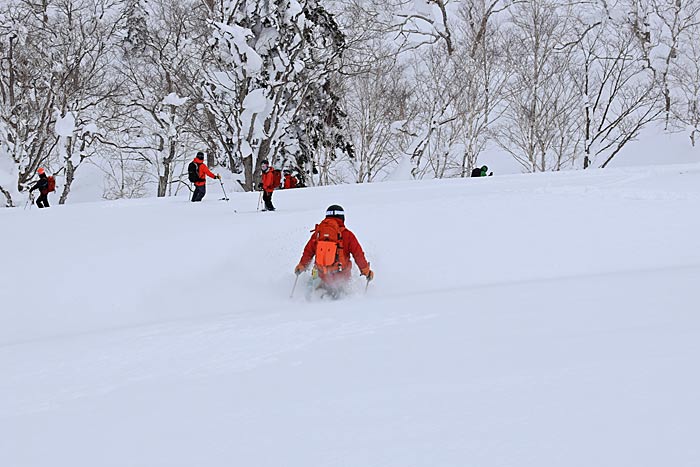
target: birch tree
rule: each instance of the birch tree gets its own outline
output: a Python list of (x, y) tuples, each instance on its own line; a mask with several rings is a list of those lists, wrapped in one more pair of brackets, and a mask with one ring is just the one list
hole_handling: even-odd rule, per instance
[(700, 2), (696, 0), (673, 1), (661, 0), (654, 0), (652, 6), (659, 23), (658, 32), (660, 36), (662, 63), (658, 64), (663, 97), (664, 129), (672, 130), (679, 126), (689, 128), (691, 144), (695, 145), (696, 138), (700, 133), (699, 127), (700, 77), (700, 46), (697, 39), (700, 34)]
[[(332, 15), (316, 0), (278, 2), (270, 0), (240, 0), (223, 4), (220, 17), (212, 23), (214, 31), (213, 39), (218, 65), (209, 72), (207, 91), (207, 107), (229, 140), (236, 159), (243, 161), (246, 189), (251, 190), (261, 161), (268, 158), (273, 164), (283, 165), (293, 158), (293, 164), (299, 166), (309, 164), (315, 150), (346, 151), (349, 147), (335, 129), (342, 118), (333, 87), (335, 74), (339, 71), (340, 59), (345, 47), (344, 37)], [(312, 109), (322, 109), (321, 119), (312, 118)]]
[(389, 58), (381, 58), (366, 65), (370, 70), (361, 74), (345, 78), (344, 105), (348, 113), (348, 127), (355, 149), (354, 157), (348, 163), (353, 176), (352, 180), (358, 183), (371, 182), (384, 178), (399, 161), (402, 146), (406, 144), (406, 137), (396, 130), (405, 122), (415, 117), (415, 110), (411, 98), (413, 87), (406, 79), (405, 72), (406, 67)]
[(3, 71), (3, 120), (9, 130), (6, 135), (7, 151), (17, 168), (19, 188), (28, 183), (39, 166), (46, 166), (53, 174), (62, 173), (64, 182), (59, 200), (60, 205), (66, 202), (79, 165), (94, 152), (89, 148), (95, 141), (97, 126), (94, 122), (102, 121), (107, 109), (105, 103), (119, 91), (119, 84), (112, 79), (112, 50), (118, 13), (107, 0), (56, 0), (38, 5), (17, 1), (9, 3), (4, 22), (8, 30), (7, 57)]
[(55, 120), (54, 107), (57, 98), (53, 92), (57, 79), (53, 72), (53, 64), (46, 52), (47, 45), (51, 45), (51, 34), (47, 9), (35, 8), (29, 2), (11, 1), (0, 6), (0, 16), (2, 20), (0, 50), (2, 57), (0, 72), (0, 112), (2, 135), (0, 156), (11, 178), (0, 181), (0, 191), (5, 197), (5, 206), (14, 207), (13, 195), (26, 188), (39, 167), (48, 165), (49, 155), (57, 141), (53, 131)]
[(510, 10), (510, 25), (505, 46), (507, 61), (506, 65), (512, 72), (504, 100), (505, 106), (504, 117), (498, 127), (497, 136), (499, 144), (527, 171), (532, 172), (552, 170), (559, 170), (572, 162), (573, 156), (571, 152), (575, 146), (568, 130), (577, 125), (576, 118), (571, 110), (577, 99), (576, 91), (570, 84), (570, 51), (558, 48), (569, 25), (568, 10), (548, 0), (535, 0), (515, 6)]
[[(205, 149), (206, 142), (196, 135), (195, 129), (203, 120), (198, 109), (202, 102), (201, 89), (203, 58), (206, 42), (206, 32), (205, 23), (207, 11), (201, 2), (186, 0), (156, 0), (148, 3), (148, 8), (138, 9), (132, 4), (133, 19), (127, 23), (128, 38), (119, 73), (128, 89), (128, 99), (121, 104), (128, 109), (122, 134), (112, 134), (111, 145), (133, 155), (132, 159), (138, 162), (145, 162), (157, 184), (157, 196), (161, 197), (173, 194), (173, 184), (179, 183), (188, 157), (197, 149)], [(146, 32), (137, 26), (145, 21)]]
[(57, 81), (55, 90), (57, 111), (55, 133), (58, 138), (57, 155), (65, 176), (59, 203), (64, 204), (67, 200), (79, 166), (88, 158), (96, 153), (98, 148), (96, 135), (100, 132), (98, 122), (104, 123), (110, 114), (109, 104), (122, 91), (119, 81), (114, 78), (113, 62), (116, 57), (113, 47), (116, 41), (116, 32), (119, 17), (111, 2), (104, 0), (61, 0), (51, 12), (55, 45), (52, 56)]
[(594, 165), (606, 167), (626, 144), (635, 138), (645, 126), (656, 119), (660, 112), (658, 104), (660, 95), (657, 74), (651, 63), (652, 35), (646, 18), (647, 12), (638, 5), (629, 6), (628, 13), (616, 12), (611, 18), (607, 13), (594, 15), (595, 23), (590, 19), (578, 24), (581, 32), (571, 43), (576, 43), (577, 71), (572, 75), (583, 102), (583, 146), (584, 152), (583, 169)]
[(673, 65), (671, 72), (670, 79), (676, 100), (671, 108), (676, 121), (687, 127), (691, 145), (695, 147), (700, 137), (700, 44), (695, 39), (698, 34), (694, 34), (685, 41), (682, 53), (685, 59), (681, 62)]

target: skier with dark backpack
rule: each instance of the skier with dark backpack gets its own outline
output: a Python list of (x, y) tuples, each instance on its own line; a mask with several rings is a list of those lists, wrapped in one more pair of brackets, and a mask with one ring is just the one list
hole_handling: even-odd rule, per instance
[(48, 194), (55, 191), (56, 184), (55, 183), (55, 176), (47, 176), (44, 168), (39, 168), (37, 172), (39, 175), (39, 179), (29, 190), (31, 194), (35, 190), (39, 190), (40, 194), (36, 201), (36, 205), (40, 208), (49, 207)]
[(353, 232), (346, 228), (344, 223), (345, 217), (343, 208), (338, 205), (332, 205), (327, 208), (325, 220), (315, 226), (310, 238), (305, 247), (301, 258), (294, 271), (297, 276), (308, 269), (313, 260), (312, 279), (316, 281), (316, 287), (325, 289), (334, 298), (338, 298), (344, 291), (351, 278), (352, 264), (350, 256), (354, 258), (362, 276), (366, 276), (367, 282), (373, 280), (374, 274), (359, 242)]
[(211, 178), (220, 179), (220, 175), (212, 173), (208, 167), (204, 163), (204, 155), (200, 150), (194, 159), (188, 166), (188, 180), (193, 183), (195, 187), (191, 202), (198, 202), (202, 200), (206, 193), (206, 175)]
[(199, 168), (198, 164), (194, 161), (193, 161), (189, 163), (188, 168), (188, 180), (192, 183), (198, 182), (201, 181), (201, 180), (199, 176)]

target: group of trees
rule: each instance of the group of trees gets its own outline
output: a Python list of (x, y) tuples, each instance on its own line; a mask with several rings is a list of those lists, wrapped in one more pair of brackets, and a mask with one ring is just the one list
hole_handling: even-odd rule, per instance
[[(374, 128), (394, 128), (393, 139), (382, 147), (394, 157), (409, 158), (413, 177), (466, 177), (486, 148), (491, 147), (511, 156), (527, 172), (607, 166), (623, 147), (651, 123), (659, 122), (668, 131), (686, 131), (693, 146), (699, 137), (700, 71), (700, 0), (639, 0), (599, 1), (523, 0), (391, 0), (385, 1), (357, 0), (357, 10), (367, 13), (356, 35), (361, 36), (370, 24), (381, 24), (383, 33), (394, 33), (390, 54), (375, 46), (375, 61), (369, 62), (377, 74), (359, 74), (350, 81), (365, 86), (381, 75), (382, 79), (362, 110), (348, 115), (360, 128), (377, 116), (368, 116), (369, 103), (391, 98), (393, 103), (378, 105), (380, 112), (392, 111)], [(362, 168), (388, 159), (375, 157), (379, 149), (371, 145), (373, 153), (358, 152), (356, 182), (369, 179)], [(364, 101), (359, 93), (345, 95), (352, 103)], [(360, 133), (352, 132), (353, 141), (365, 142)], [(392, 17), (380, 14), (388, 8)], [(381, 70), (392, 66), (390, 73)]]
[(694, 145), (700, 133), (700, 0), (633, 0), (572, 2), (556, 0), (9, 0), (0, 5), (0, 197), (11, 207), (42, 165), (60, 176), (60, 203), (66, 201), (84, 163), (99, 167), (105, 177), (105, 198), (172, 195), (185, 187), (185, 165), (196, 150), (206, 151), (209, 164), (222, 166), (239, 175), (246, 189), (252, 189), (261, 159), (270, 159), (275, 166), (296, 169), (306, 185), (381, 181), (399, 166), (408, 167), (413, 177), (466, 177), (488, 147), (497, 147), (518, 162), (526, 172), (606, 166), (645, 127), (656, 121), (669, 131), (687, 131)]
[(14, 205), (13, 195), (27, 187), (40, 165), (61, 176), (60, 203), (65, 202), (82, 165), (88, 162), (102, 169), (106, 178), (105, 197), (168, 196), (183, 188), (183, 168), (196, 150), (206, 151), (209, 165), (221, 165), (243, 175), (247, 189), (254, 185), (253, 174), (262, 159), (270, 159), (282, 166), (300, 168), (304, 175), (318, 152), (347, 153), (351, 148), (340, 121), (345, 117), (335, 91), (345, 43), (334, 17), (315, 0), (210, 1), (206, 0), (9, 0), (0, 7), (0, 172), (0, 188), (8, 206)]

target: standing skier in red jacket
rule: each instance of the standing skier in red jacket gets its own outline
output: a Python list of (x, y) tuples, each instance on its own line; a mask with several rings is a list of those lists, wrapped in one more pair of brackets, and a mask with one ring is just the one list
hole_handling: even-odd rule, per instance
[(198, 152), (190, 165), (193, 169), (195, 175), (191, 178), (195, 187), (191, 202), (198, 202), (202, 200), (206, 193), (206, 176), (211, 178), (220, 179), (220, 176), (211, 172), (204, 162), (204, 155), (202, 152)]
[(264, 206), (263, 211), (275, 211), (275, 207), (272, 203), (272, 196), (275, 189), (279, 188), (281, 181), (281, 174), (279, 170), (275, 170), (269, 163), (267, 159), (261, 162), (261, 179), (260, 188), (264, 191), (262, 198), (264, 202)]

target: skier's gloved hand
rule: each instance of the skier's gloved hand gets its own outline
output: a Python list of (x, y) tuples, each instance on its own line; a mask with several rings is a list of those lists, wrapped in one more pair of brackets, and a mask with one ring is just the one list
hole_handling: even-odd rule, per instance
[(221, 176), (220, 174), (216, 174), (215, 178), (221, 180)]
[(368, 265), (367, 267), (361, 270), (361, 275), (366, 276), (368, 282), (374, 279), (374, 274), (372, 270), (371, 270)]
[(294, 271), (296, 275), (301, 275), (299, 274), (303, 273), (306, 268), (300, 263), (295, 267)]
[(258, 190), (262, 190), (263, 186), (262, 183), (259, 183), (257, 186)]

